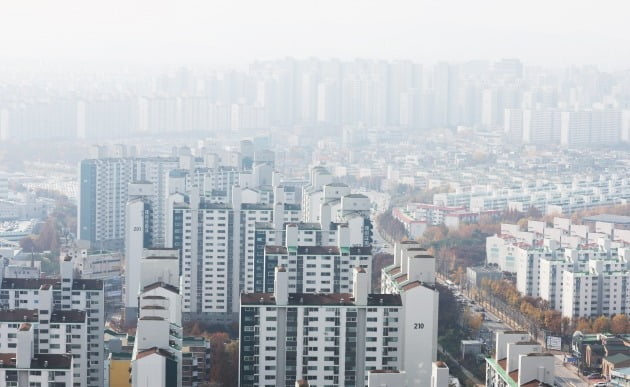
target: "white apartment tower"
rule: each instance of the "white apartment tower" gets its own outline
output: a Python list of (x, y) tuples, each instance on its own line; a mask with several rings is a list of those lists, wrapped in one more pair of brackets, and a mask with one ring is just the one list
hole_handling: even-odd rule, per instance
[(529, 221), (527, 232), (520, 231), (517, 225), (502, 225), (502, 236), (487, 237), (488, 263), (497, 263), (504, 271), (514, 265), (517, 279), (517, 290), (524, 295), (541, 298), (549, 302), (551, 308), (561, 311), (564, 316), (569, 318), (588, 317), (603, 315), (609, 316), (630, 311), (630, 291), (626, 280), (630, 272), (630, 250), (623, 238), (623, 230), (617, 230), (610, 224), (600, 223), (596, 224), (596, 231), (591, 231), (587, 226), (571, 224), (570, 219), (554, 218), (554, 227), (549, 227), (543, 222)]
[[(80, 378), (72, 377), (77, 369), (71, 355), (59, 353), (45, 353), (36, 349), (40, 339), (35, 333), (38, 324), (34, 322), (19, 322), (23, 318), (18, 316), (19, 310), (14, 319), (5, 311), (0, 312), (0, 324), (8, 326), (10, 329), (1, 329), (3, 334), (14, 338), (2, 343), (4, 348), (9, 348), (0, 353), (0, 379), (6, 387), (51, 385), (58, 386), (81, 386), (85, 385)], [(23, 320), (29, 320), (29, 316), (25, 315)], [(56, 334), (62, 331), (56, 330)]]
[(239, 382), (241, 386), (294, 386), (297, 380), (304, 380), (311, 385), (367, 386), (367, 372), (374, 369), (398, 369), (400, 364), (400, 348), (404, 345), (401, 335), (401, 299), (400, 295), (369, 294), (369, 274), (361, 268), (355, 268), (352, 293), (307, 294), (309, 293), (289, 293), (289, 274), (283, 266), (275, 269), (276, 283), (274, 293), (246, 293), (241, 296), (241, 346), (239, 370)]
[(182, 293), (184, 297), (183, 310), (189, 316), (218, 323), (228, 323), (237, 319), (239, 309), (239, 295), (242, 290), (254, 290), (254, 276), (255, 238), (256, 224), (276, 222), (284, 223), (298, 220), (301, 213), (299, 206), (284, 203), (283, 187), (276, 186), (273, 193), (277, 200), (274, 206), (257, 202), (257, 197), (250, 198), (247, 190), (234, 185), (231, 189), (231, 199), (227, 202), (217, 202), (207, 197), (200, 195), (198, 189), (193, 189), (188, 195), (176, 194), (170, 199), (171, 216), (167, 230), (167, 246), (181, 250)]
[(125, 241), (126, 219), (126, 207), (129, 200), (140, 197), (150, 202), (152, 207), (151, 222), (153, 229), (153, 245), (162, 246), (164, 242), (166, 223), (166, 200), (169, 194), (176, 192), (174, 187), (169, 185), (169, 176), (171, 171), (182, 169), (193, 171), (205, 167), (210, 160), (185, 154), (178, 157), (126, 157), (126, 152), (121, 152), (114, 157), (82, 160), (79, 169), (80, 178), (79, 183), (80, 190), (78, 212), (78, 239), (90, 241), (93, 248), (113, 250), (122, 250)]
[(183, 332), (182, 323), (181, 296), (179, 292), (179, 255), (177, 250), (152, 248), (145, 250), (141, 262), (142, 273), (140, 278), (139, 307), (139, 313), (131, 364), (131, 379), (134, 387), (170, 386), (182, 386), (182, 337)]
[(299, 224), (289, 223), (286, 227), (284, 245), (276, 245), (268, 244), (264, 246), (263, 280), (263, 289), (268, 292), (273, 290), (275, 280), (273, 276), (275, 267), (280, 266), (285, 267), (289, 274), (288, 278), (290, 291), (297, 293), (342, 293), (351, 291), (353, 284), (352, 268), (360, 267), (371, 273), (372, 247), (352, 246), (350, 242), (350, 228), (346, 225), (338, 225), (336, 232), (332, 234), (337, 240), (333, 243), (316, 243), (317, 238), (313, 233), (304, 234), (313, 230), (300, 230)]
[[(2, 328), (17, 329), (20, 322), (27, 322), (36, 325), (37, 333), (35, 337), (37, 352), (44, 354), (71, 354), (73, 361), (73, 384), (81, 386), (103, 386), (103, 369), (104, 359), (102, 333), (104, 328), (104, 305), (103, 282), (99, 280), (77, 279), (73, 277), (74, 265), (69, 256), (62, 259), (60, 263), (61, 279), (3, 279), (0, 289), (0, 296), (4, 310), (7, 314), (7, 319), (15, 319), (9, 324), (2, 324)], [(16, 346), (8, 343), (1, 348), (12, 348)]]
[(413, 241), (399, 242), (395, 246), (394, 263), (382, 270), (381, 283), (381, 293), (400, 295), (403, 306), (401, 318), (401, 338), (405, 344), (401, 351), (401, 370), (405, 371), (408, 385), (430, 385), (431, 379), (431, 364), (437, 360), (437, 338), (439, 294), (435, 287), (435, 258)]

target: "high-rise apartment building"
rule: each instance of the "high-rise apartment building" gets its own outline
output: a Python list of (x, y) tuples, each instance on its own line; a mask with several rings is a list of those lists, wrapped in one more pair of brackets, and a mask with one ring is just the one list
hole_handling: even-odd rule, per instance
[(573, 147), (596, 145), (610, 145), (618, 143), (621, 139), (622, 123), (622, 112), (615, 110), (585, 110), (581, 111), (575, 111), (563, 112), (561, 116), (561, 144), (566, 146)]
[[(317, 238), (314, 230), (299, 230), (299, 224), (287, 224), (286, 229), (284, 243), (280, 245), (267, 244), (264, 248), (263, 264), (257, 264), (262, 272), (262, 287), (267, 292), (273, 291), (274, 282), (273, 275), (275, 267), (282, 266), (286, 268), (289, 273), (289, 291), (297, 293), (340, 293), (349, 292), (352, 288), (352, 268), (360, 267), (371, 273), (371, 266), (372, 250), (371, 246), (358, 246), (350, 244), (350, 231), (348, 225), (339, 225), (333, 234), (337, 239), (334, 244), (323, 242), (311, 242)], [(301, 243), (299, 236), (301, 232), (304, 236)]]
[[(152, 245), (163, 246), (166, 223), (166, 213), (167, 197), (171, 194), (185, 188), (206, 172), (206, 164), (216, 160), (210, 157), (197, 157), (190, 155), (190, 149), (179, 149), (179, 157), (129, 157), (124, 147), (115, 157), (83, 160), (80, 165), (80, 188), (78, 226), (78, 238), (92, 242), (92, 248), (99, 248), (120, 250), (124, 247), (126, 219), (126, 207), (129, 200), (142, 199), (151, 205)], [(176, 184), (181, 182), (172, 176), (170, 172), (181, 169), (189, 171), (191, 176), (182, 182), (183, 188)]]
[[(182, 351), (183, 337), (181, 301), (182, 296), (179, 292), (179, 258), (177, 250), (167, 249), (151, 249), (145, 251), (141, 263), (142, 272), (139, 285), (141, 289), (138, 293), (139, 304), (137, 326), (131, 362), (131, 378), (133, 387), (169, 386), (183, 387), (183, 356)], [(188, 380), (185, 386), (192, 386), (192, 380)]]
[[(243, 189), (234, 185), (230, 201), (221, 203), (213, 202), (193, 191), (190, 195), (177, 195), (172, 201), (172, 222), (169, 226), (169, 230), (167, 245), (181, 250), (182, 290), (184, 297), (184, 312), (198, 318), (225, 323), (232, 321), (238, 313), (238, 297), (241, 290), (254, 287), (254, 271), (253, 267), (255, 224), (261, 222), (272, 222), (275, 210), (271, 205), (260, 204), (254, 195), (254, 202), (244, 202), (247, 198)], [(281, 204), (276, 210), (280, 219), (284, 222), (299, 217), (299, 207)]]
[(400, 340), (405, 343), (400, 352), (400, 369), (405, 371), (407, 385), (430, 385), (431, 379), (431, 364), (437, 360), (437, 339), (439, 294), (435, 287), (435, 258), (413, 241), (396, 243), (394, 254), (394, 263), (382, 270), (381, 283), (381, 292), (385, 294), (395, 294), (400, 295), (403, 306), (402, 312), (399, 317), (401, 326)]
[(289, 272), (283, 267), (277, 267), (275, 273), (276, 284), (273, 293), (246, 293), (241, 296), (241, 310), (240, 314), (241, 344), (239, 371), (240, 386), (294, 386), (297, 381), (302, 379), (313, 385), (367, 386), (367, 371), (374, 369), (397, 369), (400, 361), (400, 349), (404, 344), (400, 336), (400, 317), (402, 306), (400, 295), (369, 294), (369, 274), (361, 268), (354, 268), (353, 292), (347, 293), (309, 294), (310, 293), (289, 293)]
[(629, 260), (630, 250), (623, 238), (614, 238), (615, 233), (622, 234), (610, 224), (606, 225), (599, 222), (597, 231), (592, 231), (588, 226), (571, 224), (570, 219), (554, 218), (554, 227), (549, 227), (543, 222), (529, 221), (528, 231), (520, 231), (518, 225), (502, 225), (502, 235), (487, 238), (488, 263), (497, 263), (502, 270), (516, 272), (516, 287), (521, 294), (533, 297), (539, 297), (548, 302), (551, 308), (561, 311), (564, 316), (570, 318), (587, 317), (625, 313), (629, 310), (628, 295), (630, 291), (626, 280), (630, 272)]
[[(10, 338), (2, 343), (4, 348), (8, 348), (0, 352), (0, 379), (6, 387), (49, 385), (60, 386), (85, 386), (81, 379), (73, 376), (76, 370), (73, 357), (64, 353), (44, 353), (45, 350), (40, 351), (37, 346), (41, 340), (49, 340), (50, 335), (35, 333), (36, 329), (40, 326), (37, 314), (29, 314), (27, 310), (17, 310), (13, 311), (0, 311), (0, 322), (9, 328), (0, 330), (4, 337)], [(73, 332), (71, 327), (84, 324), (85, 314), (82, 320), (77, 315), (75, 320), (62, 324), (58, 324), (63, 330), (55, 329), (51, 335), (56, 336), (66, 335), (66, 327), (71, 328), (69, 333), (79, 333)], [(42, 325), (43, 330), (48, 326)]]
[(78, 223), (78, 239), (87, 240), (101, 248), (121, 248), (124, 235), (125, 206), (127, 201), (127, 186), (132, 180), (132, 163), (127, 159), (100, 159), (96, 160), (82, 160), (80, 167), (80, 189)]
[[(389, 385), (393, 386), (432, 385), (435, 374), (432, 366), (437, 354), (437, 315), (439, 295), (435, 289), (435, 259), (416, 244), (404, 242), (396, 245), (395, 263), (384, 269), (382, 275), (382, 294), (369, 294), (368, 271), (359, 264), (352, 268), (351, 292), (330, 291), (329, 276), (296, 277), (296, 272), (313, 270), (316, 275), (317, 267), (304, 268), (318, 260), (317, 256), (297, 258), (293, 267), (278, 263), (273, 272), (274, 287), (266, 287), (265, 292), (245, 293), (241, 295), (241, 339), (240, 384), (245, 385), (291, 385), (299, 380), (318, 385)], [(313, 284), (306, 285), (311, 277)], [(278, 246), (267, 246), (274, 250)]]
[[(6, 316), (2, 317), (3, 328), (18, 330), (23, 322), (33, 325), (33, 354), (43, 354), (42, 361), (48, 356), (70, 354), (72, 359), (58, 363), (65, 367), (72, 363), (72, 384), (78, 386), (103, 386), (104, 359), (102, 334), (104, 327), (104, 305), (103, 284), (101, 280), (77, 279), (73, 277), (74, 265), (70, 256), (62, 258), (60, 264), (61, 277), (57, 279), (3, 279), (0, 288), (0, 301)], [(2, 348), (16, 348), (17, 343), (2, 343)], [(7, 332), (0, 337), (10, 339), (14, 337)]]

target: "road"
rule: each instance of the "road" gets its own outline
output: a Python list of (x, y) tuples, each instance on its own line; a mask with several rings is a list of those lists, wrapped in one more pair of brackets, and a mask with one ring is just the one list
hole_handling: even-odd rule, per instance
[[(476, 385), (481, 385), (483, 384), (476, 376), (472, 374), (469, 370), (462, 366), (463, 367), (459, 367), (469, 380), (473, 381)], [(438, 344), (438, 351), (444, 354), (448, 359), (447, 364), (450, 360), (453, 364), (458, 364), (458, 362), (450, 353), (445, 350), (444, 350), (442, 346)]]
[(373, 211), (371, 216), (371, 220), (373, 225), (373, 245), (379, 247), (379, 252), (385, 253), (393, 255), (394, 251), (393, 247), (380, 233), (376, 225), (376, 220), (378, 216), (389, 208), (390, 202), (390, 195), (388, 194), (376, 191), (367, 191), (363, 192), (360, 192), (368, 197), (373, 205)]
[[(557, 386), (582, 387), (590, 385), (581, 379), (574, 371), (566, 367), (563, 362), (564, 355), (560, 354), (555, 356), (555, 382)], [(485, 329), (489, 331), (491, 335), (498, 331), (504, 331), (513, 330), (514, 328), (509, 326), (486, 308), (484, 311), (486, 317), (482, 325)], [(469, 304), (472, 300), (463, 293), (460, 294)], [(490, 344), (494, 342), (493, 337), (487, 337), (486, 342)], [(445, 282), (438, 276), (437, 281), (445, 285)]]
[[(376, 226), (376, 217), (383, 211), (389, 208), (389, 195), (373, 191), (363, 192), (375, 205), (375, 210), (372, 215), (372, 221), (374, 225), (373, 234), (374, 244), (380, 246), (388, 246), (386, 247), (381, 247), (381, 252), (393, 254), (394, 252), (393, 246), (383, 238)], [(555, 382), (557, 386), (582, 387), (590, 385), (574, 373), (576, 372), (564, 366), (563, 361), (563, 355), (555, 355)], [(514, 328), (509, 326), (493, 313), (485, 309), (485, 319), (482, 326), (489, 332), (492, 337), (487, 337), (486, 342), (492, 345), (494, 342), (494, 333), (498, 331), (504, 331), (513, 330)], [(436, 281), (444, 285), (446, 283), (437, 276)], [(467, 300), (469, 304), (472, 300), (462, 293), (462, 297)]]
[(555, 381), (558, 386), (570, 386), (577, 387), (588, 386), (588, 384), (581, 379), (571, 370), (565, 367), (563, 363), (563, 359), (564, 355), (554, 355), (555, 359)]

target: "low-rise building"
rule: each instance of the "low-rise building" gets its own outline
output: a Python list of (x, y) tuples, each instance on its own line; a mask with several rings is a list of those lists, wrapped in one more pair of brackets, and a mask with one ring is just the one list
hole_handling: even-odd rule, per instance
[(554, 355), (547, 353), (543, 353), (540, 344), (531, 340), (528, 332), (508, 331), (496, 333), (496, 347), (494, 356), (486, 358), (486, 385), (495, 387), (552, 386), (555, 378), (554, 361)]
[(499, 270), (497, 266), (477, 266), (475, 267), (468, 267), (466, 273), (466, 278), (469, 285), (475, 287), (481, 287), (484, 280), (494, 281), (503, 279), (503, 272)]
[(612, 387), (626, 387), (630, 386), (630, 367), (623, 368), (618, 368), (611, 371), (609, 376), (610, 380), (608, 385)]

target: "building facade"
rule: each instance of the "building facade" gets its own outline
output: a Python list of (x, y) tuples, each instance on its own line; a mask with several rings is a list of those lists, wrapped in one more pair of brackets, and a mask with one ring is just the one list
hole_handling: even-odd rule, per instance
[(398, 369), (400, 364), (400, 348), (403, 344), (400, 335), (400, 327), (402, 302), (400, 295), (368, 294), (369, 280), (367, 272), (360, 268), (354, 268), (353, 292), (320, 294), (289, 293), (289, 273), (282, 266), (275, 270), (276, 283), (274, 293), (248, 293), (241, 295), (241, 328), (239, 378), (241, 386), (294, 386), (297, 380), (303, 379), (311, 385), (367, 386), (367, 371), (374, 369)]

